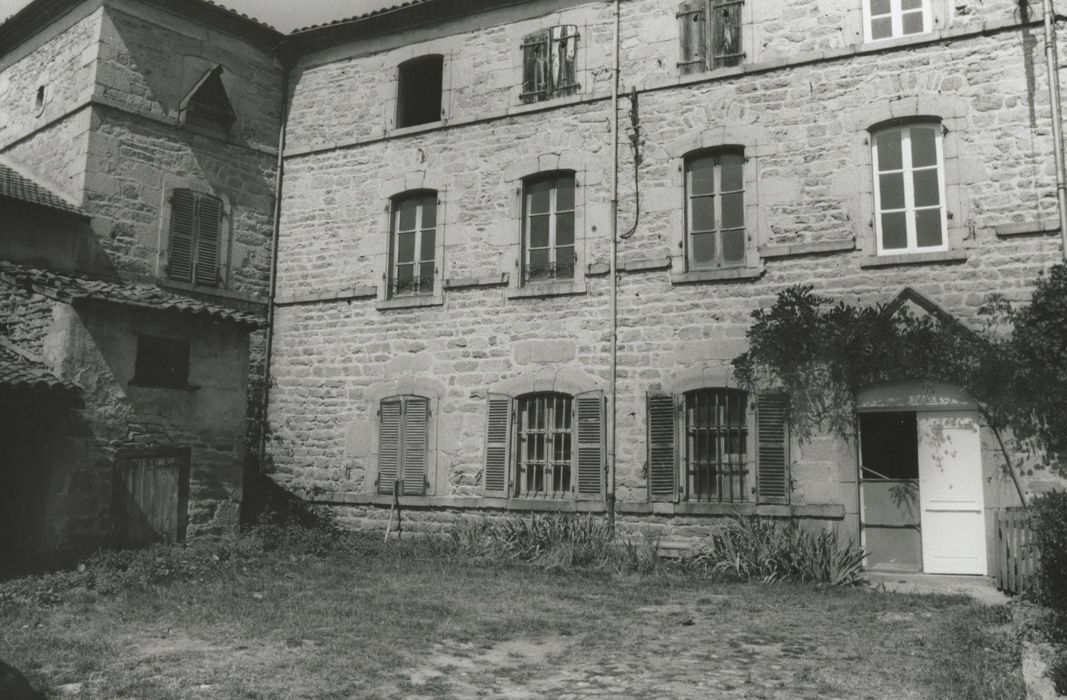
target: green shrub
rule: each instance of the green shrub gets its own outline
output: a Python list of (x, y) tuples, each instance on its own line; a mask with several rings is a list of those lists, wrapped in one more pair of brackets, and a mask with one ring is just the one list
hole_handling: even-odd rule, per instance
[(862, 571), (863, 550), (852, 543), (841, 544), (833, 532), (812, 533), (802, 529), (793, 521), (738, 517), (732, 520), (726, 528), (708, 538), (688, 560), (688, 565), (699, 574), (734, 581), (756, 581), (767, 583), (788, 581), (809, 582), (832, 585), (849, 585), (857, 582)]
[(1031, 505), (1031, 521), (1036, 545), (1040, 554), (1040, 564), (1037, 571), (1035, 592), (1039, 602), (1052, 610), (1059, 624), (1061, 641), (1067, 641), (1067, 603), (1067, 491), (1054, 491), (1035, 498)]

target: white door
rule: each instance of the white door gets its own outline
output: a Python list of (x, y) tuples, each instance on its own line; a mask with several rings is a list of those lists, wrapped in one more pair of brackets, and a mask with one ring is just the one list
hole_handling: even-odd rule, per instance
[(977, 411), (960, 411), (917, 412), (919, 473), (923, 561), (923, 572), (943, 574), (987, 574), (980, 436)]

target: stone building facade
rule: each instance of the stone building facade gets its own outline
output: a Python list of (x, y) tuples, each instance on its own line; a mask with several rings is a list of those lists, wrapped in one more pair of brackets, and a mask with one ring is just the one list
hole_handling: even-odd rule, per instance
[[(1036, 10), (1010, 0), (923, 0), (916, 10), (870, 0), (742, 2), (652, 0), (479, 3), (451, 13), (433, 0), (375, 15), (296, 33), (287, 40), (295, 57), (284, 156), (270, 418), (275, 479), (360, 526), (382, 527), (397, 483), (408, 518), (429, 529), (465, 514), (564, 510), (605, 514), (614, 481), (616, 518), (630, 530), (648, 528), (669, 538), (698, 535), (732, 512), (787, 516), (869, 541), (886, 565), (917, 569), (943, 545), (926, 532), (961, 528), (977, 532), (966, 563), (929, 561), (926, 570), (985, 573), (993, 510), (1018, 502), (971, 401), (949, 387), (875, 387), (859, 398), (872, 445), (911, 431), (913, 464), (879, 482), (869, 469), (861, 472), (859, 442), (824, 434), (804, 443), (789, 438), (773, 396), (748, 396), (736, 386), (729, 361), (743, 351), (751, 313), (791, 285), (812, 283), (819, 294), (866, 305), (905, 297), (973, 324), (977, 308), (990, 291), (1022, 303), (1039, 271), (1060, 258), (1047, 86)], [(876, 526), (895, 516), (887, 491), (912, 484), (933, 498), (940, 488), (968, 492), (956, 521), (922, 497), (928, 528), (903, 520), (904, 537)], [(610, 406), (612, 168), (619, 171), (619, 233), (635, 228), (619, 245), (617, 400)], [(940, 432), (967, 461), (952, 484), (933, 481), (929, 463), (945, 452), (924, 442), (924, 426)], [(621, 149), (615, 166), (612, 140), (613, 34), (619, 7)], [(607, 454), (611, 411), (616, 417), (614, 465)], [(1040, 472), (1027, 488), (1042, 489)]]
[[(5, 543), (21, 538), (20, 550), (52, 552), (80, 551), (109, 542), (127, 544), (235, 528), (250, 454), (256, 447), (261, 387), (266, 301), (269, 287), (282, 95), (282, 68), (272, 51), (279, 35), (270, 28), (206, 2), (76, 1), (34, 2), (0, 26), (0, 163), (11, 176), (0, 191), (5, 231), (0, 247), (0, 306), (6, 347), (24, 362), (79, 390), (77, 403), (49, 403), (39, 432), (9, 431), (4, 443), (30, 440), (4, 467), (5, 476), (38, 472), (21, 497), (39, 502), (14, 539), (0, 532)], [(6, 415), (35, 401), (26, 386), (8, 383), (0, 387)]]

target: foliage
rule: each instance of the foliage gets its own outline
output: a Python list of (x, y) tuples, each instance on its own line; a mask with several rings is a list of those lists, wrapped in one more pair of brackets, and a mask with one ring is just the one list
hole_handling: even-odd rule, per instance
[(1037, 548), (1040, 553), (1040, 562), (1036, 578), (1036, 592), (1038, 601), (1052, 610), (1059, 637), (1056, 641), (1067, 644), (1067, 491), (1054, 491), (1035, 498), (1031, 505), (1032, 528)]
[(808, 582), (831, 585), (852, 585), (860, 580), (864, 551), (852, 543), (841, 544), (833, 531), (813, 533), (799, 527), (795, 521), (737, 517), (722, 531), (711, 536), (690, 560), (689, 565), (701, 574), (733, 581), (786, 582)]

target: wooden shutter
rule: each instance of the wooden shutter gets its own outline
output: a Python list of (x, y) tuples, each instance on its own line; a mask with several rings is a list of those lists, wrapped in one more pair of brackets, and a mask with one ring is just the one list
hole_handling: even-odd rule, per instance
[(400, 465), (402, 419), (403, 411), (402, 401), (398, 398), (381, 401), (379, 415), (378, 486), (378, 493), (392, 494), (394, 489), (394, 482), (398, 477)]
[(744, 0), (711, 0), (710, 12), (712, 16), (708, 24), (711, 32), (711, 67), (735, 66), (740, 64), (743, 55), (741, 43), (741, 11)]
[(604, 397), (602, 391), (594, 391), (575, 395), (573, 404), (574, 418), (572, 422), (575, 431), (574, 472), (577, 476), (576, 497), (598, 499), (603, 497), (606, 450), (605, 445)]
[(217, 286), (219, 277), (218, 272), (221, 221), (223, 212), (221, 201), (213, 197), (207, 196), (198, 197), (197, 216), (195, 271), (195, 284)]
[(545, 98), (549, 94), (550, 54), (551, 49), (549, 30), (541, 30), (530, 34), (525, 37), (522, 44), (523, 56), (523, 81), (521, 99), (525, 102), (535, 102)]
[(168, 250), (167, 278), (188, 282), (192, 282), (193, 250), (196, 223), (196, 198), (190, 190), (178, 189), (171, 193), (171, 217)]
[(489, 394), (487, 411), (486, 452), (484, 483), (484, 495), (489, 496), (497, 496), (504, 497), (508, 495), (508, 482), (510, 462), (512, 458), (511, 439), (513, 420), (513, 402), (510, 396), (498, 394)]
[(668, 394), (650, 392), (647, 396), (647, 416), (648, 480), (650, 500), (675, 500), (678, 492), (677, 486), (676, 413), (676, 398)]
[(427, 450), (428, 446), (429, 406), (426, 399), (419, 397), (405, 397), (403, 412), (402, 445), (402, 457), (401, 462), (403, 487), (401, 492), (405, 495), (425, 495)]
[(761, 394), (758, 398), (756, 408), (757, 436), (757, 496), (759, 502), (788, 504), (790, 493), (789, 462), (789, 438), (786, 418), (787, 402), (785, 396), (773, 394)]
[(706, 58), (707, 53), (705, 4), (707, 0), (687, 0), (679, 6), (677, 14), (679, 30), (680, 50), (680, 60), (678, 64), (682, 74), (704, 71), (707, 65)]

